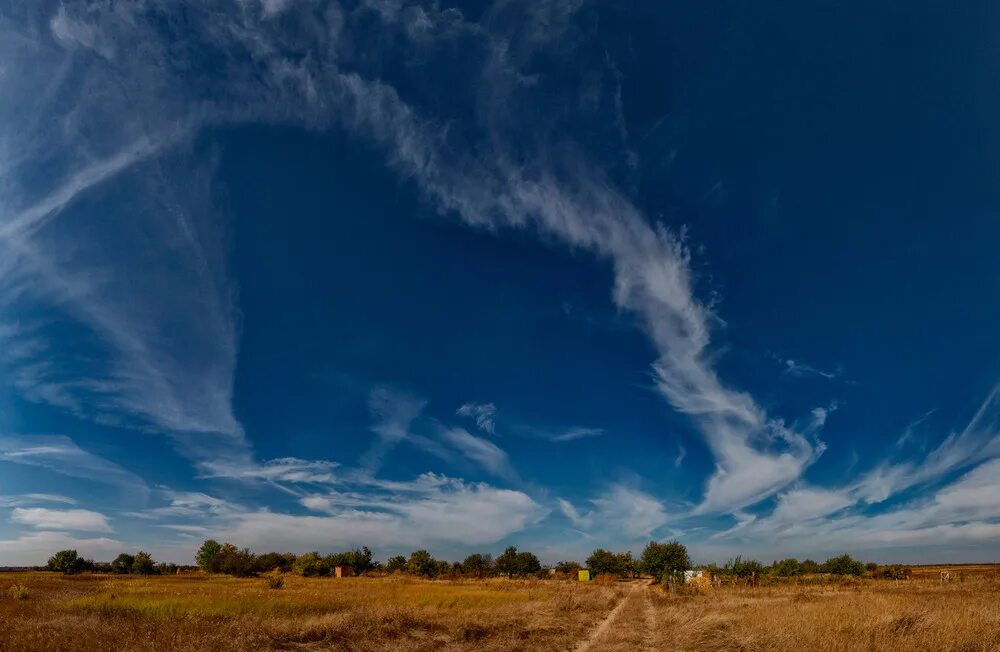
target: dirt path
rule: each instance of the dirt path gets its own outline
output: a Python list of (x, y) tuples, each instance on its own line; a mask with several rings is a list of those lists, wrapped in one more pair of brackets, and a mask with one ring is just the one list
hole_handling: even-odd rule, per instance
[(651, 596), (652, 587), (648, 585), (643, 588), (643, 613), (645, 624), (645, 634), (643, 638), (643, 649), (650, 652), (656, 649), (656, 613)]
[[(589, 652), (604, 649), (608, 645), (614, 647), (627, 641), (613, 640), (618, 638), (611, 629), (616, 620), (621, 616), (627, 605), (640, 599), (649, 604), (641, 607), (641, 622), (637, 623), (630, 622), (631, 626), (626, 633), (630, 635), (640, 634), (633, 629), (637, 625), (643, 630), (641, 633), (643, 643), (652, 642), (652, 632), (649, 627), (652, 605), (648, 597), (648, 585), (644, 582), (633, 584), (632, 588), (626, 593), (608, 615), (589, 636), (574, 648), (574, 652)], [(630, 612), (640, 605), (632, 604)], [(629, 612), (629, 621), (635, 620)], [(628, 645), (628, 649), (635, 649), (634, 645)], [(649, 649), (648, 643), (644, 648)]]

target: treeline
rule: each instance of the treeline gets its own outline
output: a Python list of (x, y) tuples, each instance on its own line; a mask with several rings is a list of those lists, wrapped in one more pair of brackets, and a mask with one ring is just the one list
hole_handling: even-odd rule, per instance
[[(639, 575), (652, 576), (656, 581), (670, 582), (676, 579), (678, 575), (691, 568), (691, 562), (686, 547), (677, 541), (672, 541), (667, 543), (651, 542), (647, 545), (638, 559), (633, 558), (632, 552), (616, 553), (603, 549), (597, 549), (586, 559), (586, 566), (592, 575), (614, 575), (620, 577), (635, 577)], [(567, 565), (571, 562), (560, 562)]]
[(56, 552), (47, 562), (46, 568), (51, 571), (60, 572), (64, 574), (74, 574), (84, 572), (92, 572), (114, 574), (154, 575), (159, 574), (175, 574), (178, 569), (193, 568), (180, 566), (172, 563), (157, 563), (148, 552), (140, 551), (135, 554), (121, 553), (112, 562), (99, 562), (81, 557), (75, 549), (67, 549)]
[(694, 566), (684, 545), (676, 541), (649, 543), (637, 559), (630, 551), (618, 553), (600, 548), (594, 550), (582, 565), (574, 561), (562, 561), (545, 570), (536, 555), (510, 546), (497, 556), (486, 553), (469, 554), (461, 563), (437, 559), (425, 549), (414, 551), (409, 556), (397, 555), (382, 563), (374, 559), (372, 552), (367, 546), (326, 555), (314, 551), (299, 555), (288, 552), (255, 553), (249, 549), (210, 539), (204, 542), (193, 557), (198, 566), (180, 566), (170, 563), (157, 563), (148, 552), (121, 553), (112, 562), (96, 562), (79, 556), (75, 549), (57, 551), (47, 562), (48, 570), (69, 574), (84, 572), (146, 575), (173, 574), (180, 570), (200, 570), (240, 577), (250, 577), (266, 573), (293, 573), (306, 577), (323, 577), (335, 574), (337, 568), (349, 569), (349, 574), (362, 576), (374, 573), (400, 573), (427, 578), (546, 577), (575, 577), (579, 570), (587, 569), (593, 577), (605, 575), (627, 578), (646, 576), (665, 584), (683, 582), (683, 573), (691, 569), (706, 571), (715, 577), (745, 580), (757, 577), (789, 578), (811, 575), (825, 575), (901, 579), (909, 576), (909, 569), (901, 565), (880, 565), (870, 562), (866, 564), (846, 554), (830, 558), (821, 563), (808, 559), (800, 561), (795, 558), (777, 560), (768, 566), (756, 560), (737, 556), (721, 566), (713, 564)]
[(289, 572), (308, 577), (321, 577), (333, 575), (337, 567), (350, 568), (352, 574), (363, 576), (375, 572), (402, 573), (429, 578), (465, 576), (480, 578), (492, 576), (523, 577), (540, 574), (543, 569), (537, 556), (529, 552), (520, 552), (513, 545), (495, 558), (489, 554), (479, 553), (471, 554), (462, 562), (452, 562), (436, 559), (426, 550), (416, 550), (407, 557), (400, 555), (389, 558), (384, 564), (374, 560), (371, 550), (365, 546), (353, 550), (324, 555), (314, 551), (300, 555), (272, 552), (257, 554), (246, 548), (241, 549), (232, 544), (206, 540), (195, 555), (198, 568), (208, 572), (244, 577), (270, 572)]

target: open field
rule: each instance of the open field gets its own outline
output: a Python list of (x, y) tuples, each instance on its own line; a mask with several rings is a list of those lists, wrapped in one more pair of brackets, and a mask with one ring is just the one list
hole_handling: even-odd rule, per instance
[[(419, 650), (461, 650), (567, 649), (586, 636), (589, 628), (611, 611), (628, 588), (624, 586), (580, 586), (572, 582), (487, 580), (481, 581), (430, 581), (407, 578), (306, 579), (288, 574), (283, 589), (268, 590), (265, 580), (196, 575), (137, 578), (94, 575), (62, 576), (50, 573), (0, 573), (4, 592), (0, 598), (0, 650), (260, 650), (264, 649)], [(6, 594), (7, 585), (26, 584), (30, 593), (27, 600), (15, 600)]]
[[(265, 580), (193, 575), (142, 578), (93, 575), (62, 576), (50, 573), (0, 573), (0, 650), (321, 650), (659, 650), (1000, 650), (1000, 575), (994, 567), (947, 566), (956, 579), (942, 584), (934, 567), (917, 568), (911, 581), (793, 582), (761, 587), (720, 587), (698, 595), (671, 595), (643, 580), (603, 585), (550, 580), (426, 581), (402, 577), (334, 579), (307, 579), (288, 575), (283, 589), (268, 589)], [(29, 598), (17, 601), (5, 592), (12, 583), (28, 586)]]

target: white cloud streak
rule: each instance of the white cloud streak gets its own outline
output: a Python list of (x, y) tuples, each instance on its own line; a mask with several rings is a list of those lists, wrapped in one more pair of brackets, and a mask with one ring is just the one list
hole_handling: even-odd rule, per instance
[(497, 409), (494, 403), (470, 403), (472, 402), (461, 405), (456, 412), (457, 415), (473, 419), (479, 429), (490, 434), (495, 434)]
[(134, 474), (107, 460), (83, 450), (67, 437), (61, 436), (0, 436), (0, 462), (40, 467), (64, 475), (117, 486), (143, 499), (148, 495), (149, 490), (144, 481)]
[(656, 530), (668, 522), (668, 514), (662, 503), (649, 494), (624, 484), (617, 483), (611, 485), (602, 493), (588, 500), (593, 508), (582, 513), (571, 503), (564, 499), (558, 499), (557, 503), (564, 516), (578, 529), (594, 536), (621, 543), (649, 538)]
[(223, 536), (258, 549), (325, 550), (361, 545), (376, 546), (383, 550), (408, 550), (415, 546), (446, 546), (491, 544), (535, 524), (545, 517), (548, 511), (523, 492), (497, 488), (485, 483), (470, 483), (433, 474), (426, 474), (409, 483), (399, 482), (387, 485), (367, 484), (360, 493), (332, 493), (304, 496), (301, 505), (323, 516), (307, 516), (248, 510), (235, 513), (230, 520), (213, 524)]
[[(479, 77), (476, 122), (463, 132), (483, 134), (471, 142), (453, 142), (453, 133), (406, 101), (393, 87), (364, 73), (364, 58), (340, 46), (340, 33), (354, 17), (333, 4), (321, 12), (311, 5), (217, 3), (222, 12), (187, 4), (183, 32), (172, 32), (170, 22), (152, 18), (141, 4), (129, 7), (66, 2), (53, 12), (49, 27), (56, 39), (19, 55), (35, 63), (16, 80), (20, 96), (38, 96), (38, 83), (72, 56), (84, 69), (85, 89), (101, 91), (89, 103), (79, 94), (73, 115), (61, 115), (74, 139), (54, 144), (46, 155), (64, 149), (76, 155), (95, 144), (83, 137), (80, 125), (111, 124), (130, 134), (156, 133), (171, 126), (241, 122), (290, 123), (311, 128), (340, 124), (385, 150), (392, 168), (414, 181), (437, 208), (481, 229), (530, 229), (546, 239), (606, 260), (614, 272), (613, 301), (639, 317), (658, 354), (652, 367), (656, 385), (673, 408), (692, 417), (716, 458), (716, 470), (707, 485), (699, 512), (729, 511), (760, 501), (798, 478), (824, 447), (770, 416), (750, 395), (727, 386), (714, 371), (710, 332), (718, 322), (710, 307), (697, 299), (688, 250), (679, 236), (651, 222), (572, 144), (540, 139), (537, 151), (517, 152), (507, 136), (525, 127), (507, 107), (524, 102), (532, 87), (520, 64), (567, 33), (576, 4), (550, 3), (527, 10), (517, 33), (507, 33), (503, 13), (514, 10), (501, 2), (478, 24), (468, 22), (455, 10), (376, 8), (385, 29), (397, 29), (420, 50), (458, 38), (473, 39), (486, 55)], [(165, 210), (145, 211), (172, 234), (186, 234), (168, 260), (195, 261), (179, 275), (149, 277), (139, 260), (118, 260), (97, 282), (78, 261), (35, 261), (31, 268), (87, 325), (111, 345), (113, 362), (109, 377), (93, 382), (109, 406), (139, 417), (164, 430), (198, 434), (177, 439), (196, 460), (226, 455), (246, 460), (250, 454), (230, 407), (237, 335), (227, 283), (210, 242), (169, 200)], [(159, 302), (130, 308), (136, 292), (125, 293), (107, 278), (127, 278), (130, 284), (165, 280), (198, 300), (159, 308), (163, 292), (150, 292)], [(83, 180), (106, 178), (99, 173), (81, 176), (78, 159), (60, 161), (66, 181), (30, 205), (63, 207)], [(186, 51), (211, 54), (226, 77), (205, 79), (192, 74)], [(6, 122), (31, 137), (41, 129), (26, 112), (15, 112), (20, 121)], [(158, 326), (164, 323), (182, 324), (182, 337), (167, 337)], [(38, 222), (37, 210), (16, 221), (18, 233)], [(98, 171), (125, 167), (108, 154)], [(8, 134), (1, 152), (27, 141)], [(55, 386), (79, 400), (79, 388), (64, 383)], [(100, 66), (86, 64), (88, 50), (100, 59)], [(121, 116), (139, 114), (142, 121), (120, 123)], [(4, 33), (29, 30), (4, 23)], [(376, 467), (382, 455), (377, 451), (366, 461)], [(60, 116), (54, 104), (39, 113)], [(177, 307), (180, 319), (162, 312)], [(382, 440), (391, 447), (395, 433)], [(116, 53), (101, 46), (114, 42)]]
[[(768, 516), (746, 518), (730, 530), (716, 534), (715, 539), (737, 538), (747, 541), (773, 545), (791, 541), (814, 550), (825, 550), (832, 546), (868, 546), (874, 548), (898, 546), (917, 546), (932, 547), (949, 543), (969, 543), (1000, 539), (1000, 512), (995, 497), (1000, 494), (1000, 426), (1000, 388), (994, 388), (979, 407), (972, 419), (962, 430), (947, 437), (919, 464), (912, 462), (884, 462), (854, 481), (837, 488), (799, 486), (780, 494), (775, 507)], [(938, 489), (931, 499), (913, 498), (884, 508), (880, 505), (892, 498), (905, 497), (909, 491), (922, 486), (939, 484), (953, 474), (965, 470), (965, 475)]]
[(439, 438), (457, 450), (464, 456), (482, 467), (495, 476), (515, 480), (516, 476), (511, 466), (507, 453), (493, 443), (483, 438), (471, 434), (463, 428), (449, 427), (441, 427), (439, 431)]
[(110, 560), (124, 549), (125, 544), (115, 539), (104, 537), (79, 537), (68, 533), (55, 531), (26, 532), (14, 539), (0, 539), (0, 557), (5, 565), (22, 565), (26, 566), (44, 564), (45, 560), (51, 552), (64, 549), (75, 549), (84, 557)]
[(410, 426), (421, 413), (426, 405), (427, 401), (402, 390), (386, 385), (378, 385), (369, 392), (368, 405), (373, 421), (371, 431), (376, 434), (377, 439), (361, 459), (361, 466), (371, 472), (375, 472), (381, 467), (384, 457), (400, 443), (410, 437)]
[(14, 522), (40, 529), (54, 530), (94, 532), (112, 532), (111, 528), (104, 514), (88, 510), (80, 509), (61, 510), (35, 507), (17, 507), (12, 510), (11, 518)]

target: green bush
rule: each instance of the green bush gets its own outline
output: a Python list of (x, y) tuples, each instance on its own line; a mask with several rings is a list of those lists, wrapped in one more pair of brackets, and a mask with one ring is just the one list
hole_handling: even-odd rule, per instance
[(865, 567), (863, 563), (854, 559), (849, 554), (845, 554), (840, 556), (828, 559), (822, 566), (822, 571), (828, 573), (836, 575), (849, 575), (859, 577), (863, 575), (865, 571)]
[(639, 561), (639, 570), (661, 581), (667, 576), (671, 576), (690, 568), (691, 564), (686, 547), (677, 541), (673, 541), (666, 543), (650, 542), (644, 549)]
[(740, 579), (748, 579), (754, 576), (763, 574), (764, 568), (760, 562), (750, 559), (743, 559), (740, 555), (729, 561), (720, 569), (720, 573), (724, 575), (733, 576)]
[(403, 555), (398, 555), (389, 558), (386, 563), (385, 567), (388, 572), (401, 572), (406, 570), (407, 564), (407, 560)]
[(16, 600), (25, 600), (28, 598), (29, 594), (28, 588), (23, 585), (19, 584), (10, 586), (8, 592), (11, 597)]
[(324, 559), (320, 557), (317, 552), (309, 552), (297, 557), (293, 565), (293, 572), (305, 577), (320, 576), (326, 576), (330, 574), (330, 570)]
[(803, 574), (802, 566), (795, 557), (783, 560), (774, 563), (771, 570), (774, 575), (778, 577), (793, 577)]
[(412, 552), (406, 567), (407, 572), (413, 575), (428, 577), (433, 577), (437, 576), (440, 570), (440, 564), (427, 550), (419, 550)]
[(280, 575), (274, 574), (276, 575), (271, 575), (266, 578), (266, 582), (269, 589), (277, 590), (284, 588), (284, 578)]
[(135, 574), (144, 575), (152, 575), (157, 573), (155, 561), (152, 558), (150, 554), (140, 550), (134, 557), (131, 572)]
[(52, 571), (60, 572), (64, 574), (72, 574), (88, 569), (88, 564), (92, 567), (94, 563), (79, 557), (76, 550), (70, 549), (57, 551), (47, 562), (47, 568)]
[(461, 566), (462, 570), (465, 574), (474, 575), (478, 578), (490, 575), (493, 570), (493, 560), (491, 554), (485, 554), (475, 553), (470, 555), (462, 562)]

